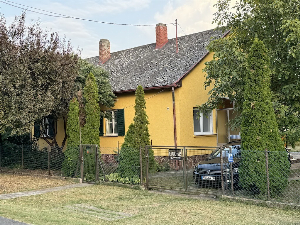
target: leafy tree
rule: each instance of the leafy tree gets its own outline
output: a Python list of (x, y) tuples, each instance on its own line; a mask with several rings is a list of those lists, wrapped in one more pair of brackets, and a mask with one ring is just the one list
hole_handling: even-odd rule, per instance
[[(90, 144), (99, 145), (99, 138), (100, 116), (100, 111), (99, 100), (98, 87), (94, 76), (91, 72), (87, 78), (83, 94), (84, 100), (85, 122), (84, 126), (82, 130), (82, 144)], [(85, 160), (85, 171), (87, 179), (93, 178), (95, 171), (95, 153), (93, 152), (90, 153), (86, 152), (84, 154)]]
[[(235, 102), (236, 110), (240, 116), (243, 107), (245, 84), (244, 80), (246, 76), (246, 58), (255, 37), (258, 37), (265, 45), (270, 59), (271, 79), (271, 89), (273, 93), (272, 100), (276, 115), (277, 122), (282, 136), (286, 136), (289, 143), (293, 145), (300, 138), (300, 118), (299, 114), (300, 106), (300, 91), (299, 78), (300, 72), (299, 68), (300, 60), (300, 5), (298, 0), (292, 0), (288, 1), (282, 0), (242, 0), (235, 4), (232, 11), (230, 7), (231, 0), (218, 0), (217, 6), (218, 11), (215, 15), (214, 21), (220, 27), (226, 25), (223, 30), (230, 30), (230, 37), (223, 39), (219, 39), (211, 42), (208, 48), (210, 52), (215, 52), (213, 61), (207, 63), (205, 70), (207, 74), (206, 86), (214, 85), (210, 92), (211, 96), (208, 102), (200, 107), (201, 110), (216, 108), (221, 102), (222, 97), (229, 97), (231, 101)], [(237, 117), (234, 124), (236, 126), (240, 126), (241, 122), (241, 118)]]
[(112, 91), (111, 85), (109, 81), (109, 73), (101, 68), (93, 65), (89, 63), (85, 60), (79, 60), (79, 66), (80, 64), (78, 76), (76, 78), (76, 87), (78, 91), (83, 89), (85, 85), (87, 77), (91, 72), (94, 76), (98, 87), (99, 103), (109, 108), (110, 108), (114, 106), (114, 102), (116, 98)]
[(284, 144), (280, 137), (275, 115), (271, 100), (270, 79), (271, 71), (269, 67), (269, 58), (267, 54), (267, 50), (262, 42), (255, 38), (253, 44), (247, 57), (246, 63), (247, 67), (245, 82), (244, 99), (243, 105), (241, 133), (242, 137), (242, 163), (240, 169), (240, 178), (242, 186), (247, 190), (254, 189), (257, 193), (266, 194), (267, 190), (266, 165), (266, 159), (264, 151), (268, 149), (270, 160), (269, 167), (270, 191), (272, 195), (276, 195), (284, 191), (288, 181), (289, 161), (284, 148)]
[[(0, 132), (4, 132), (7, 129), (11, 129), (14, 134), (22, 134), (30, 132), (31, 127), (35, 121), (39, 120), (43, 117), (51, 114), (55, 117), (64, 117), (67, 113), (69, 101), (73, 98), (75, 79), (78, 73), (78, 56), (73, 52), (69, 42), (60, 39), (57, 33), (48, 34), (42, 31), (38, 24), (33, 25), (29, 27), (25, 26), (25, 13), (21, 16), (16, 18), (14, 22), (8, 27), (4, 18), (0, 17), (0, 117)], [(52, 142), (48, 139), (49, 144), (53, 145), (57, 144), (54, 139)]]
[(74, 98), (70, 103), (67, 124), (67, 129), (68, 143), (66, 151), (64, 152), (65, 156), (65, 158), (62, 166), (62, 170), (65, 176), (74, 176), (76, 170), (78, 166), (79, 158), (79, 146), (80, 142), (79, 131), (80, 127), (79, 118), (79, 104), (76, 98)]
[[(146, 165), (145, 154), (145, 147), (150, 144), (150, 136), (148, 128), (149, 121), (146, 112), (146, 104), (144, 96), (144, 92), (143, 87), (139, 85), (136, 90), (135, 95), (136, 95), (135, 104), (135, 114), (133, 124), (130, 125), (125, 137), (125, 139), (121, 149), (120, 156), (120, 165), (122, 176), (127, 176), (128, 174), (132, 174), (132, 168), (128, 167), (128, 165), (132, 165), (135, 168), (140, 165), (139, 158), (140, 152), (140, 148), (142, 148), (143, 165)], [(148, 149), (149, 153), (149, 169), (155, 169), (154, 153), (152, 149)]]

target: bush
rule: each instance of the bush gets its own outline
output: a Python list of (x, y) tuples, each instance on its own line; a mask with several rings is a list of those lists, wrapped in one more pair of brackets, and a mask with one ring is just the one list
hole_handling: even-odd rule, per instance
[(108, 175), (107, 176), (106, 174), (105, 179), (111, 182), (117, 182), (127, 184), (140, 184), (140, 180), (138, 176), (136, 175), (132, 177), (128, 178), (130, 177), (121, 177), (119, 173), (113, 173)]
[(76, 176), (76, 170), (80, 169), (79, 168), (79, 147), (71, 146), (69, 148), (69, 145), (64, 153), (65, 154), (65, 158), (62, 165), (62, 170), (63, 176), (72, 177)]

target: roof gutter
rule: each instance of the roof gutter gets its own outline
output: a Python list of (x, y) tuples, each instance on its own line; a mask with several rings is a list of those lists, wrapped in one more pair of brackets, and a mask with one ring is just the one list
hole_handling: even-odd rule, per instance
[[(173, 88), (171, 87), (176, 87), (179, 85), (175, 83), (174, 83), (170, 85), (158, 86), (148, 87), (144, 88), (145, 91), (148, 90), (166, 89)], [(135, 89), (129, 89), (129, 90), (113, 91), (115, 94), (122, 93), (127, 93), (134, 92), (137, 90)]]

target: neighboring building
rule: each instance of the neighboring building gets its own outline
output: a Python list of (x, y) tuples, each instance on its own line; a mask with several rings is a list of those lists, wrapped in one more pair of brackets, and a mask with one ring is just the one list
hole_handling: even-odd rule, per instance
[(156, 24), (156, 43), (146, 45), (124, 50), (118, 52), (110, 53), (110, 42), (102, 38), (99, 43), (99, 56), (87, 59), (91, 63), (101, 67), (110, 72), (110, 79), (113, 90), (117, 97), (114, 108), (110, 109), (102, 107), (102, 110), (109, 111), (112, 115), (111, 119), (101, 119), (100, 144), (103, 154), (111, 154), (113, 148), (119, 147), (124, 141), (124, 137), (129, 125), (133, 122), (135, 97), (135, 90), (138, 85), (142, 85), (145, 91), (146, 111), (148, 116), (150, 137), (153, 145), (186, 146), (215, 146), (227, 143), (230, 132), (227, 126), (228, 120), (233, 116), (230, 110), (233, 106), (230, 102), (226, 102), (226, 108), (222, 110), (213, 110), (208, 117), (202, 115), (199, 119), (197, 106), (205, 103), (208, 99), (208, 89), (204, 88), (205, 74), (203, 70), (206, 62), (212, 60), (213, 54), (207, 52), (206, 47), (213, 38), (221, 38), (225, 36), (219, 31), (211, 30), (179, 37), (177, 43), (175, 38), (168, 40), (167, 35), (167, 26), (163, 24)]

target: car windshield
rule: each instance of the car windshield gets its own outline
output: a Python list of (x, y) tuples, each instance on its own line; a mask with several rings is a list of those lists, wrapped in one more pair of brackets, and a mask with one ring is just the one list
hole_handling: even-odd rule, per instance
[[(240, 145), (235, 145), (231, 146), (231, 153), (232, 153), (234, 157), (238, 157), (240, 154)], [(221, 148), (218, 149), (212, 153), (210, 158), (213, 159), (219, 157), (220, 157)], [(228, 155), (230, 152), (230, 148), (228, 147), (229, 148), (224, 148), (222, 152), (222, 156), (224, 157), (228, 157)]]

